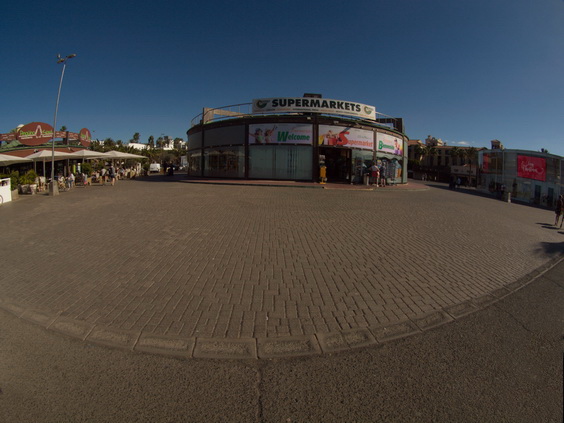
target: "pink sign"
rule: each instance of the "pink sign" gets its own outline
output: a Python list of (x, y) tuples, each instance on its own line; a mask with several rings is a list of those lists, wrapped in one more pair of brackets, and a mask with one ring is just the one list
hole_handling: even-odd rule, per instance
[(517, 176), (525, 178), (537, 180), (542, 181), (546, 181), (546, 160), (543, 158), (534, 157), (518, 155), (517, 158)]

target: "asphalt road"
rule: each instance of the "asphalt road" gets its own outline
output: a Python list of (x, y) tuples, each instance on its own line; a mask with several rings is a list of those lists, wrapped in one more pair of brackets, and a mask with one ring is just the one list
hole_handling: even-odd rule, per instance
[(524, 288), (479, 312), (421, 334), (375, 346), (320, 356), (269, 360), (242, 360), (178, 359), (108, 348), (57, 335), (0, 310), (0, 421), (5, 423), (78, 422), (488, 422), (562, 422), (562, 397), (564, 309), (564, 261)]

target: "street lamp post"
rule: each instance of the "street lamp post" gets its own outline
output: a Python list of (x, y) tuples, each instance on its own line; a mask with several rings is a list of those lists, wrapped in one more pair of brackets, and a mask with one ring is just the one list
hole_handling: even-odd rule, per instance
[(56, 126), (58, 109), (62, 83), (66, 66), (66, 61), (72, 58), (76, 57), (76, 54), (72, 54), (62, 58), (59, 53), (57, 57), (57, 63), (63, 65), (58, 91), (54, 119), (53, 131), (52, 144), (51, 178), (50, 185), (50, 195), (58, 195), (59, 193), (57, 184), (55, 180), (55, 173), (54, 175), (55, 168), (54, 164), (55, 160), (55, 144)]

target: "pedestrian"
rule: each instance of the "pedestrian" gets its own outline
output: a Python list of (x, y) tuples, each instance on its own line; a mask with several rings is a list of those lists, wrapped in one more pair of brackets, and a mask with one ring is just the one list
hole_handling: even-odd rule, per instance
[(107, 171), (105, 167), (102, 167), (102, 169), (100, 171), (101, 178), (100, 181), (102, 184), (103, 185), (105, 185), (106, 179), (106, 175)]
[(116, 172), (115, 167), (111, 164), (108, 173), (111, 186), (113, 186), (115, 185), (116, 177)]
[(456, 185), (455, 189), (459, 189), (461, 184), (461, 178), (459, 177), (457, 177), (456, 181)]
[(377, 188), (379, 184), (380, 172), (380, 171), (376, 163), (374, 163), (371, 167), (370, 169), (372, 181), (372, 185), (376, 185)]
[(555, 214), (556, 214), (555, 218), (555, 222), (554, 226), (558, 226), (558, 221), (560, 217), (562, 217), (560, 225), (560, 229), (561, 228), (564, 221), (564, 196), (562, 193), (557, 200), (556, 203)]

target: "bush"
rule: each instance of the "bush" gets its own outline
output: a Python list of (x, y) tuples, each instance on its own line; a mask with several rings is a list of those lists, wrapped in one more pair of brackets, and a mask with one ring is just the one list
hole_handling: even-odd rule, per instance
[(19, 182), (20, 176), (18, 171), (13, 171), (9, 174), (2, 174), (1, 173), (0, 178), (10, 178), (11, 180), (11, 190), (16, 190)]
[(19, 183), (23, 185), (31, 184), (35, 184), (38, 177), (37, 173), (33, 170), (29, 170), (22, 176), (20, 178)]
[(81, 171), (87, 175), (88, 176), (90, 176), (92, 174), (93, 168), (91, 164), (86, 162), (83, 162), (81, 166)]

